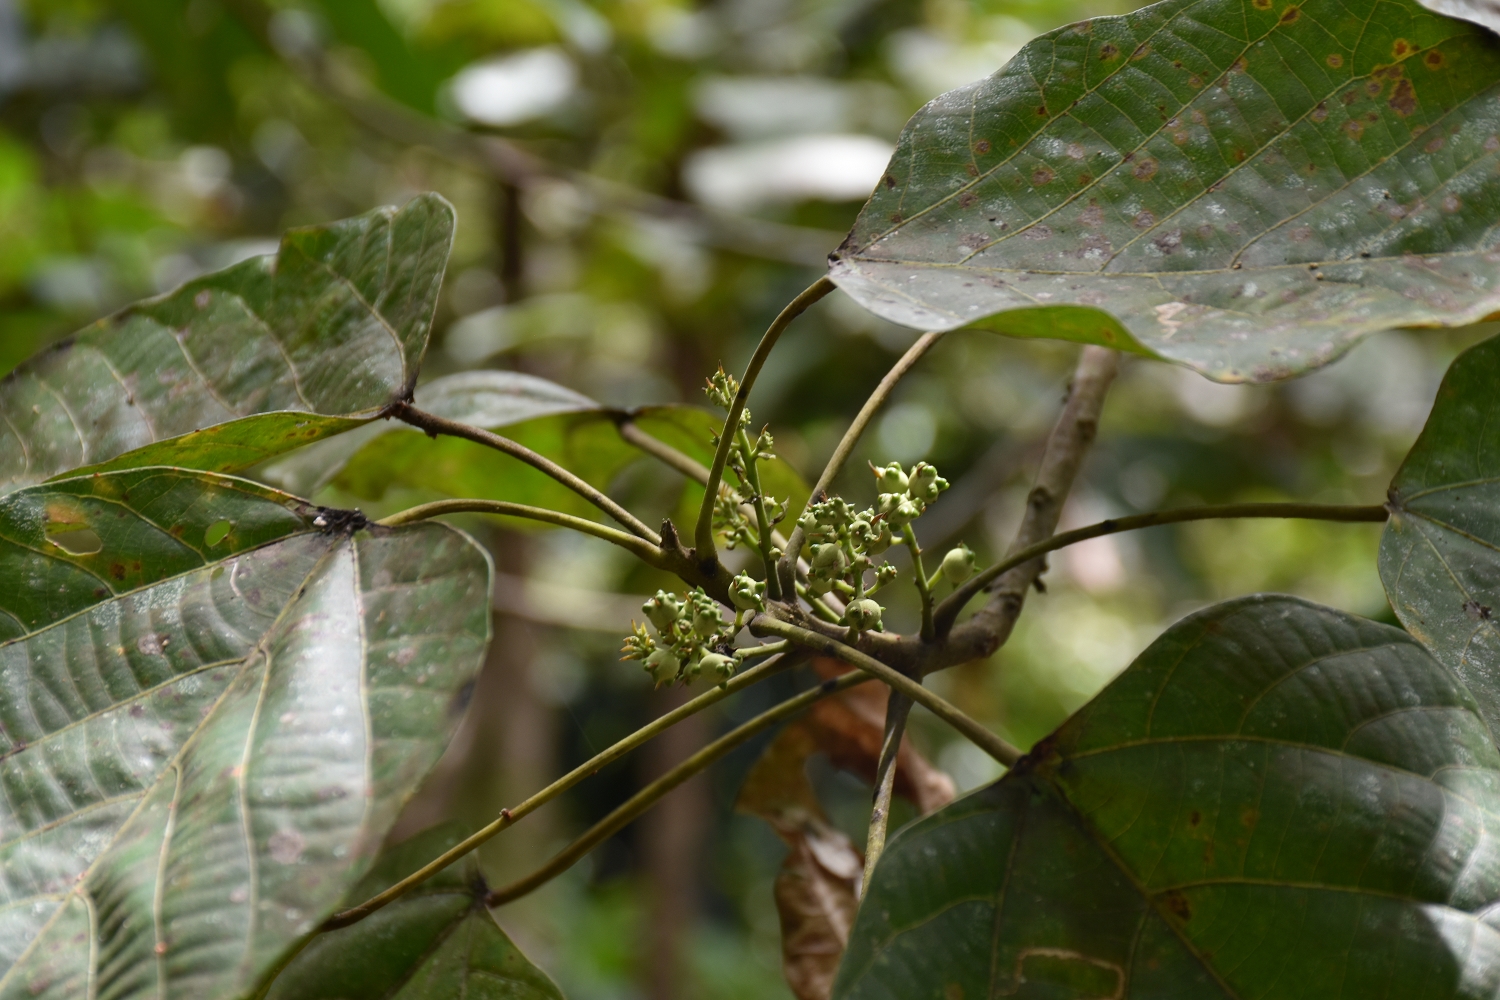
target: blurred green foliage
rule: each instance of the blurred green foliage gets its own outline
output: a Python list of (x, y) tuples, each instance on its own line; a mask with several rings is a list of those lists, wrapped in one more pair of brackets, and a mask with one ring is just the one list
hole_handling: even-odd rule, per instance
[[(1078, 18), (1124, 10), (1104, 0), (483, 0), (0, 0), (0, 369), (121, 305), (274, 246), (275, 233), (437, 189), (458, 206), (459, 231), (424, 375), (491, 366), (554, 379), (611, 406), (702, 402), (701, 383), (717, 364), (741, 367), (769, 318), (815, 276), (853, 218), (903, 120), (937, 93), (999, 68), (1032, 34)], [(1220, 386), (1166, 365), (1128, 361), (1064, 528), (1119, 514), (1193, 502), (1270, 499), (1374, 503), (1422, 423), (1447, 361), (1484, 330), (1381, 334), (1329, 369), (1278, 387)], [(1129, 662), (1167, 623), (1211, 601), (1260, 589), (1290, 592), (1389, 620), (1375, 568), (1376, 527), (1286, 522), (1205, 523), (1100, 539), (1058, 554), (1011, 642), (993, 659), (933, 678), (938, 690), (1023, 745), (1045, 734)], [(930, 550), (967, 540), (985, 562), (1006, 546), (1076, 352), (1066, 345), (953, 334), (901, 386), (837, 487), (859, 505), (875, 497), (864, 461), (932, 461), (954, 485), (918, 526)], [(915, 334), (875, 320), (836, 293), (797, 323), (768, 364), (752, 402), (789, 467), (811, 482), (868, 391)], [(717, 767), (689, 996), (768, 997), (782, 990), (771, 884), (782, 850), (775, 838), (728, 808), (755, 747)], [(508, 932), (577, 999), (638, 996), (646, 908), (638, 885), (639, 835), (630, 830), (566, 879), (500, 916)], [(541, 625), (531, 693), (557, 720), (545, 754), (557, 773), (642, 722), (652, 710), (644, 674), (614, 658), (629, 617), (604, 600), (590, 631)], [(591, 541), (543, 532), (530, 540), (529, 568), (501, 560), (501, 572), (529, 575), (531, 617), (552, 622), (603, 593), (647, 594), (670, 582)], [(627, 456), (604, 463), (612, 490), (650, 520), (697, 506), (676, 475)], [(637, 788), (639, 773), (621, 764), (570, 796), (532, 847), (538, 852), (601, 816)], [(986, 757), (917, 715), (918, 742), (967, 789), (994, 776)], [(432, 481), (372, 482), (356, 461), (319, 499), (354, 505), (427, 498)], [(412, 433), (400, 447), (432, 450), (436, 472), (460, 482), (508, 473), (497, 455), (474, 461), (462, 441), (429, 442)], [(860, 840), (867, 790), (832, 770), (815, 776), (832, 814)], [(746, 718), (779, 693), (753, 690), (717, 716), (715, 726)], [(910, 630), (916, 604), (894, 587), (887, 626)], [(484, 861), (506, 875), (524, 868), (501, 837)], [(464, 816), (490, 816), (504, 801), (477, 791)]]

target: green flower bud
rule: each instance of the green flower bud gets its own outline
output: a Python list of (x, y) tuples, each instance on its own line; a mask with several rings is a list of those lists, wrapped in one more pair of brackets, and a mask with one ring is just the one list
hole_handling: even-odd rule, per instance
[(683, 602), (677, 595), (659, 590), (653, 598), (647, 600), (642, 606), (642, 611), (662, 635), (669, 634), (673, 625), (682, 614)]
[(893, 462), (882, 468), (871, 465), (872, 470), (875, 474), (877, 482), (877, 489), (882, 493), (904, 493), (908, 487), (909, 479), (899, 463)]
[(732, 580), (729, 590), (729, 595), (736, 608), (743, 611), (763, 611), (765, 607), (764, 600), (765, 582), (755, 580), (744, 573), (740, 573)]
[(877, 508), (880, 514), (888, 516), (903, 502), (908, 499), (904, 493), (883, 493), (878, 496)]
[(913, 499), (923, 503), (930, 503), (944, 490), (949, 489), (949, 483), (939, 475), (935, 467), (924, 463), (918, 463), (912, 470), (908, 492)]
[(692, 628), (694, 633), (701, 638), (709, 638), (716, 634), (725, 624), (722, 614), (716, 603), (710, 599), (705, 603), (695, 601), (692, 616)]
[(734, 675), (736, 668), (735, 661), (731, 657), (711, 652), (702, 656), (698, 662), (700, 669), (721, 680), (726, 680)]
[(896, 566), (890, 563), (882, 563), (876, 570), (876, 581), (875, 586), (880, 587), (884, 586), (895, 580), (899, 572)]
[(810, 572), (810, 576), (831, 579), (842, 576), (847, 567), (847, 559), (840, 545), (832, 542), (813, 546)]
[(666, 647), (659, 647), (645, 659), (644, 667), (658, 685), (671, 680), (677, 676), (681, 665), (677, 656), (674, 651)]
[(861, 519), (852, 523), (850, 529), (851, 536), (867, 555), (874, 556), (882, 553), (892, 545), (892, 534), (886, 520), (872, 521)]
[(891, 512), (887, 514), (886, 521), (896, 528), (902, 527), (914, 520), (921, 515), (923, 509), (910, 499), (903, 499)]
[(956, 586), (962, 583), (972, 575), (975, 569), (975, 554), (964, 543), (945, 554), (940, 567), (941, 574), (948, 582)]
[(846, 610), (846, 619), (850, 625), (859, 631), (883, 631), (882, 619), (883, 609), (875, 600), (865, 598), (851, 603)]

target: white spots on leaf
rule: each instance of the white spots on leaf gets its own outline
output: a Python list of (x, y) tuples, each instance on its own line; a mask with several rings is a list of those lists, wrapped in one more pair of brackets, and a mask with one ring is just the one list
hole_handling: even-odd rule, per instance
[(285, 865), (295, 864), (300, 860), (306, 845), (305, 839), (298, 831), (291, 829), (284, 829), (272, 834), (267, 843), (268, 854), (273, 861)]

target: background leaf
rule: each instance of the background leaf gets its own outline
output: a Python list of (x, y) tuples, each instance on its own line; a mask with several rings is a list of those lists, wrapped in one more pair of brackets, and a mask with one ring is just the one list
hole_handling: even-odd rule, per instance
[[(529, 420), (562, 414), (602, 412), (602, 407), (588, 397), (550, 381), (520, 372), (480, 370), (439, 377), (415, 389), (413, 404), (435, 415), (495, 431)], [(283, 488), (302, 495), (312, 495), (342, 472), (351, 459), (375, 439), (387, 433), (415, 430), (407, 425), (392, 421), (376, 422), (299, 450), (265, 469), (266, 478)], [(383, 445), (400, 449), (402, 445), (388, 439)]]
[(351, 220), (287, 231), (277, 255), (252, 258), (228, 269), (190, 281), (173, 293), (129, 307), (21, 364), (0, 386), (0, 490), (13, 489), (83, 466), (95, 470), (188, 462), (217, 471), (235, 471), (368, 420), (414, 386), (452, 240), (453, 209), (441, 196), (427, 193), (398, 210), (378, 209)]
[(1500, 731), (1500, 680), (1493, 666), (1500, 661), (1500, 637), (1493, 611), (1500, 606), (1500, 409), (1494, 388), (1500, 383), (1500, 339), (1492, 339), (1471, 348), (1454, 361), (1442, 383), (1427, 423), (1393, 480), (1389, 495), (1390, 516), (1381, 539), (1379, 569), (1391, 604), (1401, 622), (1474, 692), (1491, 731)]
[[(357, 924), (318, 936), (277, 978), (266, 1000), (523, 1000), (562, 1000), (562, 995), (546, 974), (529, 962), (490, 915), (482, 900), (488, 890), (473, 853)], [(456, 824), (445, 824), (422, 832), (384, 851), (369, 874), (350, 891), (345, 902), (354, 906), (389, 887), (463, 839), (464, 831)]]
[(1493, 832), (1500, 819), (1500, 756), (1473, 698), (1456, 677), (1400, 630), (1288, 597), (1256, 595), (1208, 608), (1171, 627), (1107, 688), (998, 782), (899, 832), (882, 857), (859, 915), (835, 992), (838, 997), (1299, 997), (1310, 996), (1491, 997), (1500, 986), (1500, 936), (1485, 917), (1500, 893), (1500, 862)]
[[(460, 692), (478, 670), (488, 637), (489, 559), (465, 535), (436, 523), (379, 529), (244, 481), (174, 469), (153, 468), (73, 478), (18, 491), (0, 500), (0, 604), (22, 631), (0, 647), (0, 949), (0, 997), (244, 996), (298, 939), (314, 929), (367, 867), (397, 811), (440, 754), (458, 719)], [(73, 556), (46, 539), (49, 523), (95, 533), (99, 552)], [(60, 596), (56, 605), (32, 606), (41, 593)]]
[(1325, 364), (1369, 332), (1396, 326), (1459, 326), (1500, 310), (1495, 229), (1500, 203), (1500, 127), (1493, 110), (1500, 74), (1500, 45), (1484, 30), (1429, 12), (1412, 0), (1384, 3), (1367, 0), (1169, 0), (1124, 16), (1097, 18), (1052, 31), (1030, 42), (1000, 73), (933, 100), (907, 124), (885, 175), (834, 260), (830, 276), (846, 291), (884, 318), (926, 330), (972, 326), (1013, 335), (1098, 343), (1178, 361), (1220, 381), (1270, 381)]
[[(430, 438), (413, 428), (393, 422), (368, 426), (292, 457), (266, 471), (277, 484), (304, 493), (328, 483), (357, 498), (390, 507), (443, 497), (470, 497), (525, 503), (597, 519), (599, 510), (554, 480), (514, 458), (468, 440), (446, 437)], [(435, 380), (417, 391), (418, 404), (436, 413), (502, 433), (565, 467), (599, 489), (607, 489), (625, 468), (641, 460), (656, 462), (620, 436), (615, 422), (624, 415), (546, 381), (504, 372), (482, 372)], [(712, 436), (721, 428), (723, 418), (701, 408), (677, 405), (645, 407), (628, 412), (638, 427), (707, 466), (713, 456)], [(762, 486), (770, 496), (792, 500), (791, 509), (798, 510), (810, 492), (799, 474), (779, 457), (761, 465)], [(700, 485), (688, 483), (679, 509), (692, 515), (678, 524), (691, 524), (702, 495)]]

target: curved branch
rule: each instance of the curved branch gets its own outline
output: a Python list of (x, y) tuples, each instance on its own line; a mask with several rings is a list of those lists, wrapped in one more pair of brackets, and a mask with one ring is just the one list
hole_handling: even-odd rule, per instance
[(488, 906), (498, 906), (526, 895), (564, 872), (600, 844), (646, 811), (669, 792), (760, 732), (831, 694), (870, 680), (858, 672), (850, 672), (802, 693), (772, 708), (709, 744), (641, 790), (574, 841), (534, 872), (510, 884), (492, 890), (484, 900)]
[(626, 549), (651, 566), (663, 568), (663, 554), (660, 548), (641, 538), (589, 520), (564, 513), (517, 503), (480, 499), (451, 499), (422, 504), (397, 513), (377, 522), (382, 526), (393, 527), (442, 515), (460, 513), (476, 513), (523, 518), (569, 528), (607, 541)]
[(744, 373), (726, 419), (705, 487), (706, 491), (695, 530), (696, 558), (701, 566), (717, 559), (713, 535), (712, 517), (723, 473), (729, 454), (735, 443), (736, 432), (750, 392), (767, 358), (782, 334), (792, 321), (809, 307), (834, 290), (833, 282), (825, 275), (808, 287), (781, 311), (764, 334)]
[(834, 638), (761, 614), (751, 622), (752, 632), (773, 634), (791, 640), (801, 646), (840, 659), (877, 678), (906, 697), (928, 709), (1002, 764), (1010, 768), (1023, 753), (945, 700), (913, 679), (872, 657)]
[(431, 436), (441, 434), (463, 438), (494, 449), (523, 461), (577, 493), (623, 525), (637, 536), (659, 546), (661, 537), (606, 495), (571, 472), (519, 443), (484, 429), (431, 414), (404, 401), (389, 407), (389, 415), (426, 432)]
[(388, 904), (461, 858), (525, 816), (573, 787), (583, 780), (683, 719), (707, 708), (731, 694), (776, 674), (796, 662), (792, 657), (779, 655), (737, 675), (724, 684), (710, 690), (667, 713), (593, 757), (525, 800), (513, 809), (504, 809), (498, 818), (448, 850), (425, 866), (363, 903), (332, 916), (320, 927), (322, 931), (333, 930), (355, 923)]
[(779, 573), (782, 577), (783, 589), (791, 593), (790, 577), (794, 560), (799, 556), (806, 534), (800, 525), (800, 517), (821, 495), (825, 494), (841, 470), (875, 414), (885, 402), (896, 385), (934, 344), (944, 336), (944, 331), (932, 331), (924, 334), (913, 343), (883, 378), (865, 402), (849, 427), (822, 471), (793, 527), (780, 564)]
[(1288, 502), (1264, 502), (1197, 506), (1119, 517), (1058, 534), (1014, 553), (965, 582), (938, 606), (937, 617), (951, 622), (970, 599), (996, 578), (1049, 552), (1087, 540), (1111, 534), (1168, 524), (1215, 519), (1277, 518), (1349, 522), (1384, 522), (1390, 515), (1385, 505), (1330, 505)]

